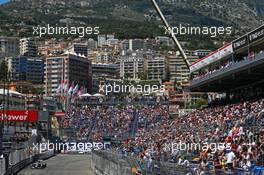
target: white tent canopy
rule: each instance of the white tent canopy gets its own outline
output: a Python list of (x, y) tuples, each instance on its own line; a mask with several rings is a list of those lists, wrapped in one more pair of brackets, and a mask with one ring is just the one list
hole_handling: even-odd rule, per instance
[(82, 97), (103, 97), (104, 95), (98, 93), (93, 95), (92, 95), (88, 93), (84, 94), (79, 96)]
[(91, 94), (87, 93), (80, 96), (81, 97), (88, 97), (93, 96)]
[(10, 90), (8, 91), (7, 89), (3, 90), (5, 89), (0, 89), (0, 95), (7, 95), (9, 92), (10, 95), (15, 94), (13, 95), (25, 96), (25, 95), (15, 91)]
[(97, 97), (102, 97), (104, 95), (100, 94), (95, 94), (92, 96)]

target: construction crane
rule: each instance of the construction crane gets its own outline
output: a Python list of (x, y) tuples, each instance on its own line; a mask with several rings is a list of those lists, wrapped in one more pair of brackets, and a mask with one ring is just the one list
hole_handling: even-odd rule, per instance
[[(176, 37), (174, 33), (171, 31), (170, 33), (173, 40), (175, 44), (177, 49), (179, 50), (180, 54), (182, 57), (188, 69), (190, 70), (190, 62), (189, 62), (185, 53)], [(155, 0), (151, 0), (154, 7), (157, 12), (163, 23), (167, 29), (171, 29), (168, 23), (159, 7)]]

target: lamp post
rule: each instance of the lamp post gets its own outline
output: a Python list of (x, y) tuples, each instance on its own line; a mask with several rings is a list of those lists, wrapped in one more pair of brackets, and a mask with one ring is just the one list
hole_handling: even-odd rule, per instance
[[(10, 85), (9, 82), (10, 84), (10, 71), (8, 71), (5, 77), (6, 77), (7, 89), (6, 105), (6, 111), (9, 111), (9, 101), (10, 93), (9, 89)], [(6, 121), (7, 126), (10, 124), (8, 123), (10, 122)]]
[(3, 132), (5, 119), (4, 117), (6, 104), (5, 103), (5, 94), (6, 96), (5, 89), (6, 73), (3, 73), (3, 90), (2, 99), (3, 97), (2, 102), (2, 116), (1, 116), (2, 118), (0, 124), (0, 155), (2, 159), (3, 157), (3, 134), (4, 134)]

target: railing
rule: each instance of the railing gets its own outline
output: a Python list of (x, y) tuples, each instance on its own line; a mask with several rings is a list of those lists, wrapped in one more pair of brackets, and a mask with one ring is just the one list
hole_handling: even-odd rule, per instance
[[(136, 168), (139, 173), (143, 175), (184, 175), (189, 174), (195, 175), (200, 174), (199, 164), (195, 163), (191, 163), (187, 166), (183, 165), (179, 165), (176, 163), (165, 162), (159, 161), (154, 161), (154, 160), (150, 163), (146, 160), (142, 160), (137, 157), (131, 156), (124, 156), (117, 153), (112, 152), (108, 151), (94, 151), (92, 154), (92, 160), (91, 162), (92, 166), (92, 170), (98, 175), (129, 175), (133, 174), (132, 172), (132, 168)], [(264, 168), (255, 166), (251, 169), (247, 171), (242, 169), (235, 169), (232, 171), (227, 171), (223, 169), (214, 169), (212, 162), (210, 167), (208, 166), (207, 170), (202, 172), (206, 175), (264, 175)]]
[(92, 154), (92, 169), (96, 174), (97, 175), (129, 175), (133, 174), (132, 172), (132, 168), (134, 168), (143, 175), (152, 175), (156, 174), (163, 175), (185, 175), (189, 173), (192, 173), (192, 169), (182, 166), (178, 166), (177, 164), (173, 163), (167, 163), (155, 161), (150, 165), (149, 165), (147, 161), (144, 162), (136, 157), (130, 156), (123, 156), (116, 153), (105, 151), (94, 151)]
[(131, 125), (130, 137), (133, 137), (131, 138), (135, 137), (138, 127), (139, 117), (139, 115), (135, 110), (133, 114), (134, 118), (134, 119), (132, 123), (131, 122), (132, 127)]
[(16, 174), (21, 170), (32, 163), (38, 160), (39, 159), (39, 155), (34, 155), (36, 156), (33, 156), (24, 160), (23, 160), (20, 162), (14, 165), (7, 169), (7, 170), (4, 175), (11, 175)]
[(118, 101), (106, 101), (102, 102), (92, 101), (88, 101), (78, 102), (77, 104), (82, 106), (85, 105), (135, 105), (139, 104), (144, 105), (156, 105), (158, 104), (163, 105), (167, 105), (171, 103), (168, 101), (162, 101), (158, 102), (154, 100), (144, 101), (130, 101), (132, 102), (124, 101), (120, 101), (116, 100)]
[(238, 62), (229, 66), (216, 71), (209, 74), (201, 78), (200, 78), (193, 80), (192, 79), (191, 85), (196, 85), (205, 81), (211, 80), (211, 79), (224, 74), (232, 72), (250, 64), (254, 64), (258, 62), (263, 60), (264, 62), (264, 53), (260, 53), (255, 56), (255, 57), (251, 59), (249, 58), (245, 60)]
[(89, 141), (90, 140), (92, 139), (92, 132), (94, 129), (96, 125), (96, 120), (98, 113), (96, 113), (96, 118), (95, 116), (92, 120), (92, 124), (89, 129), (87, 137)]
[(132, 174), (130, 165), (129, 165), (127, 161), (126, 161), (120, 157), (114, 154), (104, 152), (94, 151), (92, 154), (92, 158), (91, 165), (93, 172), (97, 175), (130, 175)]

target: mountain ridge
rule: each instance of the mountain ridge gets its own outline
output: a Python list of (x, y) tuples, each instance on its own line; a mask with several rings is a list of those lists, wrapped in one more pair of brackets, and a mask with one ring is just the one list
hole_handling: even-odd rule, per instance
[[(16, 35), (23, 36), (29, 33), (25, 28), (28, 26), (51, 24), (64, 24), (67, 20), (77, 25), (96, 25), (101, 26), (102, 32), (115, 33), (122, 38), (138, 37), (142, 38), (147, 37), (153, 37), (159, 35), (164, 35), (165, 31), (158, 27), (161, 22), (152, 6), (151, 1), (133, 0), (126, 1), (122, 0), (12, 0), (8, 3), (0, 6), (0, 27), (0, 35)], [(259, 0), (172, 0), (156, 0), (171, 26), (177, 26), (180, 24), (187, 24), (195, 26), (233, 26), (233, 35), (219, 38), (219, 40), (229, 41), (263, 24), (264, 10), (264, 3)], [(12, 18), (8, 21), (6, 18)], [(193, 38), (191, 35), (189, 39)]]

